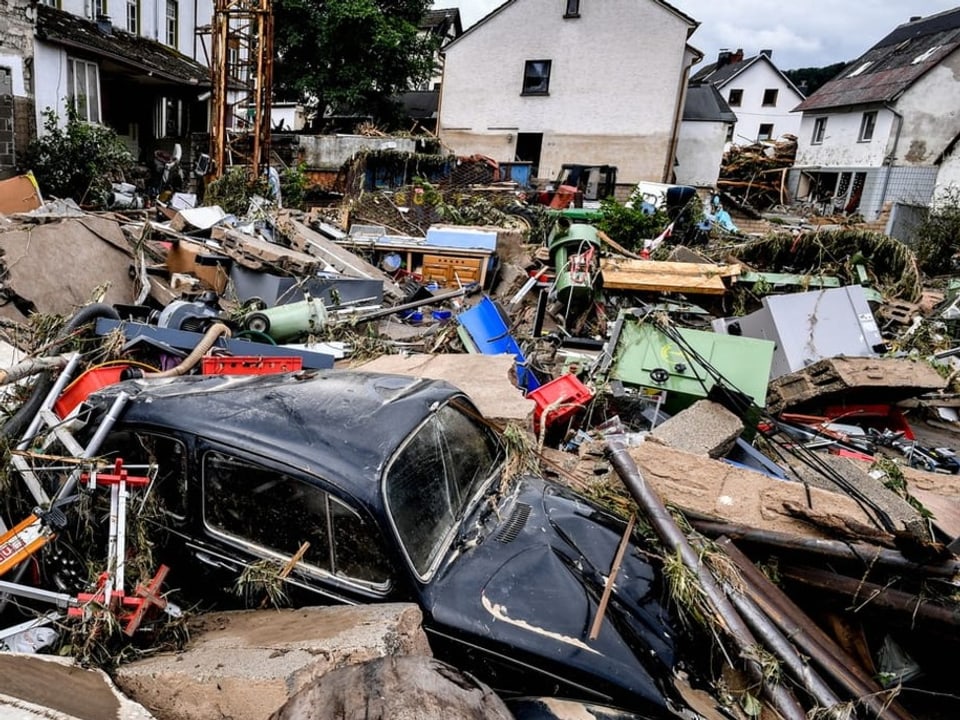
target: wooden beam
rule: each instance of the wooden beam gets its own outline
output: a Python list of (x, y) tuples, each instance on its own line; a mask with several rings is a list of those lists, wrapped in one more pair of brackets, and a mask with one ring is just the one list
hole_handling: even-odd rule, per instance
[(601, 269), (604, 287), (610, 289), (663, 292), (681, 292), (695, 294), (705, 294), (722, 295), (728, 290), (722, 279), (739, 275), (740, 265), (727, 265), (721, 266), (709, 264), (615, 259), (606, 258), (601, 260)]

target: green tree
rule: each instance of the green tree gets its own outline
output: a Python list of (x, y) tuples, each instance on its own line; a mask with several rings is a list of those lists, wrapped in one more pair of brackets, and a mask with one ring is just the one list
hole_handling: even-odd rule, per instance
[(784, 75), (788, 77), (807, 97), (812, 94), (819, 88), (838, 75), (846, 66), (847, 62), (839, 62), (823, 67), (810, 67), (784, 71)]
[(432, 35), (418, 33), (418, 25), (431, 0), (277, 0), (275, 6), (275, 50), (274, 85), (278, 98), (315, 102), (319, 113), (327, 109), (372, 117), (376, 123), (390, 125), (401, 117), (397, 95), (431, 76), (440, 39)]

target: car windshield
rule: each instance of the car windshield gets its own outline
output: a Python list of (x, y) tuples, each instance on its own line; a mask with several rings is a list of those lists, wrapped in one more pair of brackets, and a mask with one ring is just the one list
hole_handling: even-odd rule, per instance
[(391, 461), (385, 477), (385, 491), (387, 506), (403, 546), (418, 574), (422, 577), (428, 575), (434, 563), (454, 536), (471, 502), (488, 484), (500, 468), (505, 453), (496, 437), (471, 408), (454, 402), (438, 408), (408, 439)]

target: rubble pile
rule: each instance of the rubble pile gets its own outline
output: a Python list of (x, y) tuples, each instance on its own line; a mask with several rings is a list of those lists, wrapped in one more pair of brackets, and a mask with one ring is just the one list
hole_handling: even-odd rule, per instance
[[(230, 585), (236, 606), (304, 605), (317, 583), (326, 597), (357, 602), (389, 598), (388, 564), (411, 565), (425, 587), (451, 582), (458, 598), (472, 594), (501, 658), (515, 651), (502, 628), (519, 629), (571, 659), (551, 669), (555, 690), (533, 685), (529, 693), (596, 701), (661, 718), (662, 707), (684, 703), (730, 717), (755, 716), (762, 704), (791, 719), (828, 711), (851, 717), (923, 718), (931, 697), (953, 704), (949, 659), (956, 648), (960, 465), (957, 455), (960, 287), (932, 290), (907, 247), (885, 236), (846, 230), (707, 244), (694, 250), (657, 238), (664, 260), (634, 255), (576, 213), (553, 212), (545, 239), (500, 211), (483, 176), (475, 193), (458, 184), (460, 206), (490, 204), (483, 221), (459, 225), (441, 217), (448, 190), (420, 179), (382, 192), (355, 192), (339, 207), (304, 213), (263, 204), (239, 219), (213, 206), (117, 213), (12, 213), (0, 231), (8, 332), (5, 512), (0, 558), (8, 630), (0, 635), (7, 649), (56, 650), (93, 662), (145, 650), (151, 659), (120, 669), (121, 687), (153, 710), (165, 704), (158, 672), (195, 701), (182, 718), (229, 710), (233, 717), (300, 717), (288, 698), (334, 697), (335, 685), (310, 684), (339, 666), (329, 653), (294, 646), (268, 653), (262, 669), (302, 656), (310, 667), (262, 675), (271, 695), (255, 712), (245, 700), (247, 681), (213, 675), (186, 690), (187, 665), (157, 653), (200, 607), (227, 608)], [(415, 397), (432, 377), (460, 388), (507, 448), (502, 484), (533, 474), (585, 495), (603, 510), (565, 514), (566, 490), (542, 490), (534, 503), (513, 494), (476, 496), (497, 513), (451, 514), (464, 525), (445, 537), (420, 539), (427, 551), (382, 548), (449, 511), (430, 496), (416, 522), (390, 524), (389, 540), (364, 541), (386, 483), (353, 492), (363, 510), (352, 510), (337, 497), (336, 471), (369, 478), (404, 467), (403, 413), (376, 427), (366, 413), (360, 379), (374, 372), (385, 413), (407, 401), (424, 410), (426, 428), (448, 405)], [(773, 145), (734, 149), (727, 157), (721, 187), (745, 205), (763, 207), (780, 202), (783, 167), (797, 147), (793, 137)], [(574, 550), (528, 551), (524, 574), (499, 573), (488, 583), (458, 577), (428, 543), (473, 559), (522, 538), (542, 514)], [(615, 626), (660, 662), (676, 653), (691, 681), (644, 700), (613, 648)], [(313, 411), (346, 413), (343, 426), (315, 428), (286, 386), (341, 383), (345, 390)], [(212, 579), (168, 594), (167, 579), (187, 557), (167, 553), (171, 534), (189, 538)], [(313, 500), (286, 482), (304, 467), (328, 476), (323, 502), (330, 533), (304, 532)], [(471, 675), (486, 662), (473, 652), (443, 656), (452, 635), (435, 631), (443, 596), (433, 589), (424, 619), (433, 651)], [(670, 648), (644, 636), (653, 620), (623, 614), (647, 591), (669, 607)], [(148, 427), (162, 427), (163, 407), (183, 396), (183, 420), (209, 434), (186, 445)], [(376, 636), (374, 654), (350, 648), (351, 662), (379, 661), (369, 676), (415, 665), (390, 658), (391, 639)], [(405, 493), (418, 486), (415, 468), (449, 452), (477, 453), (483, 442), (418, 447)], [(202, 466), (203, 493), (230, 486), (193, 521), (189, 504), (202, 497), (182, 469)], [(595, 697), (576, 694), (592, 681), (575, 659), (586, 652), (612, 683)], [(271, 442), (258, 449), (256, 419), (285, 409), (290, 413)], [(376, 454), (351, 456), (346, 444), (364, 440), (402, 448), (381, 463)], [(231, 422), (249, 430), (247, 457), (226, 458)], [(458, 685), (475, 713), (507, 712), (472, 686)], [(535, 571), (569, 583), (563, 594), (542, 596)], [(257, 458), (285, 470), (281, 482), (251, 468)], [(240, 500), (246, 478), (258, 479), (256, 501), (247, 508)], [(577, 533), (608, 513), (589, 544)], [(401, 607), (408, 645), (421, 642)], [(23, 641), (39, 627), (50, 629), (43, 643)], [(571, 566), (586, 576), (585, 587), (568, 580)], [(437, 434), (460, 426), (444, 415)], [(471, 183), (481, 158), (461, 170)]]
[(774, 142), (759, 142), (749, 145), (731, 145), (723, 156), (717, 187), (737, 206), (759, 212), (766, 210), (775, 205), (786, 205), (789, 200), (786, 185), (786, 172), (794, 164), (797, 148), (797, 137), (787, 133)]

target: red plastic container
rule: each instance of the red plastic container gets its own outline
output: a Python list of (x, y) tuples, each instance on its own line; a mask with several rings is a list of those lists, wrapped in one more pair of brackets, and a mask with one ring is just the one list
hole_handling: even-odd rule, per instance
[(120, 382), (122, 372), (129, 367), (126, 363), (92, 368), (80, 375), (63, 390), (60, 396), (54, 404), (54, 411), (61, 419), (66, 418), (73, 409), (82, 402), (92, 393), (102, 388)]
[[(573, 374), (567, 374), (553, 380), (528, 393), (527, 397), (534, 400), (536, 404), (534, 412), (534, 428), (539, 434), (541, 419), (548, 428), (556, 423), (566, 421), (574, 414), (583, 408), (593, 397), (594, 393)], [(547, 416), (543, 418), (545, 411)]]
[(260, 375), (302, 370), (303, 358), (298, 356), (282, 357), (241, 356), (204, 356), (202, 360), (201, 373), (205, 375)]

